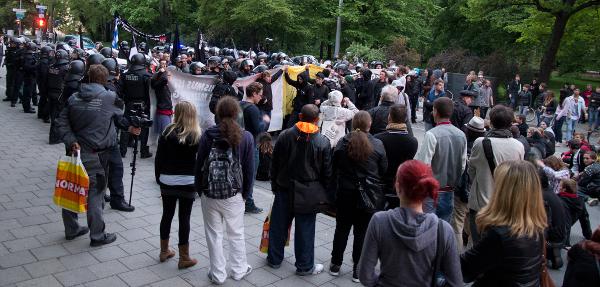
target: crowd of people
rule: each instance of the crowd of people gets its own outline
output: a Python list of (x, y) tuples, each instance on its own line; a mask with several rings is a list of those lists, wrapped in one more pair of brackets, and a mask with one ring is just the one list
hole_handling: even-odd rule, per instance
[[(196, 197), (200, 198), (210, 262), (208, 276), (212, 283), (222, 284), (229, 278), (240, 281), (253, 271), (246, 257), (244, 213), (262, 213), (253, 200), (254, 180), (270, 181), (274, 199), (269, 218), (267, 265), (275, 270), (281, 267), (291, 224), (295, 222), (294, 242), (296, 275), (307, 276), (322, 273), (326, 266), (315, 261), (314, 250), (316, 218), (319, 212), (335, 217), (336, 223), (328, 272), (333, 276), (340, 276), (349, 234), (353, 230), (352, 281), (368, 286), (459, 286), (472, 281), (474, 286), (540, 286), (549, 276), (546, 267), (563, 268), (562, 249), (568, 249), (568, 262), (563, 286), (595, 286), (599, 285), (600, 227), (593, 232), (586, 207), (597, 205), (600, 194), (600, 167), (594, 145), (587, 142), (584, 135), (574, 131), (578, 121), (588, 114), (590, 130), (597, 129), (600, 89), (583, 95), (576, 87), (562, 89), (559, 102), (543, 83), (522, 85), (518, 76), (508, 85), (509, 105), (497, 104), (489, 81), (482, 72), (468, 74), (463, 90), (455, 96), (446, 89), (447, 77), (445, 69), (421, 70), (377, 62), (364, 65), (343, 61), (322, 63), (324, 70), (311, 79), (308, 68), (294, 79), (288, 73), (289, 65), (308, 65), (306, 56), (294, 63), (284, 53), (231, 55), (226, 51), (209, 50), (206, 63), (194, 61), (184, 52), (171, 61), (169, 54), (156, 49), (149, 58), (144, 44), (135, 55), (100, 47), (97, 54), (62, 45), (40, 45), (12, 36), (6, 54), (7, 100), (14, 107), (19, 99), (25, 113), (37, 113), (40, 119), (50, 124), (49, 143), (64, 143), (68, 154), (79, 154), (89, 175), (87, 227), (79, 226), (76, 213), (62, 210), (67, 241), (89, 233), (92, 247), (115, 242), (116, 235), (105, 231), (102, 208), (106, 199), (114, 209), (131, 212), (135, 209), (123, 197), (123, 158), (132, 146), (135, 157), (139, 140), (142, 158), (153, 157), (148, 144), (149, 128), (160, 134), (154, 160), (156, 182), (160, 187), (163, 211), (160, 227), (160, 262), (164, 262), (177, 254), (170, 247), (170, 231), (177, 204), (179, 269), (194, 266), (198, 261), (190, 257), (189, 242), (191, 213)], [(171, 63), (177, 71), (218, 76), (209, 106), (217, 124), (201, 131), (195, 104), (184, 101), (174, 106), (168, 84)], [(282, 132), (267, 134), (272, 108), (271, 82), (281, 77), (296, 90), (292, 111)], [(413, 133), (421, 100), (425, 133), (420, 142)], [(570, 228), (579, 220), (585, 240), (571, 245)], [(568, 151), (557, 158), (555, 149), (562, 141), (562, 125), (566, 120)], [(235, 84), (235, 79), (258, 73), (260, 77), (243, 90)], [(526, 116), (529, 106), (537, 108), (537, 127), (529, 127)], [(155, 90), (157, 110), (150, 126), (150, 88)], [(119, 64), (120, 52), (129, 60), (124, 71)], [(111, 195), (103, 196), (107, 184)], [(225, 237), (229, 258), (225, 259)], [(373, 77), (372, 69), (378, 70), (380, 75)], [(269, 68), (282, 68), (271, 74)]]

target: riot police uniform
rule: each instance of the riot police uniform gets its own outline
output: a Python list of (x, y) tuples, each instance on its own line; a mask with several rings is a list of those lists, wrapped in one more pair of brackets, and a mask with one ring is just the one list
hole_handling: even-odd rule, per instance
[(36, 76), (36, 80), (38, 88), (40, 98), (38, 104), (38, 118), (44, 120), (44, 122), (49, 123), (49, 107), (47, 91), (46, 85), (47, 77), (48, 70), (51, 64), (49, 54), (52, 48), (48, 46), (45, 46), (41, 48), (39, 61), (37, 63)]
[(63, 50), (57, 50), (55, 56), (56, 62), (49, 67), (46, 80), (46, 86), (48, 98), (49, 114), (51, 124), (49, 138), (49, 144), (56, 144), (61, 143), (56, 130), (55, 122), (60, 112), (61, 108), (59, 100), (60, 100), (63, 89), (65, 77), (69, 69), (68, 53)]
[(18, 42), (18, 46), (15, 52), (15, 58), (14, 65), (15, 65), (11, 91), (11, 107), (15, 107), (18, 99), (21, 99), (22, 97), (21, 89), (23, 85), (24, 69), (23, 61), (25, 50), (23, 42)]
[(6, 79), (6, 89), (5, 93), (6, 97), (3, 101), (10, 101), (13, 108), (16, 101), (16, 97), (13, 92), (14, 88), (15, 77), (17, 68), (16, 61), (18, 45), (18, 39), (11, 37), (9, 43), (9, 44), (6, 50), (5, 60), (4, 64), (5, 64), (7, 70)]
[[(150, 115), (150, 102), (149, 85), (151, 76), (146, 70), (146, 57), (142, 54), (136, 54), (132, 56), (131, 65), (126, 73), (124, 73), (120, 79), (120, 85), (122, 89), (123, 99), (125, 103), (125, 115), (129, 116), (133, 115), (133, 109), (138, 104), (142, 105), (143, 111), (146, 115)], [(141, 145), (141, 158), (148, 158), (152, 156), (149, 150), (148, 144), (149, 128), (143, 128), (139, 137)], [(120, 146), (121, 155), (125, 156), (129, 142), (129, 133), (121, 133)]]
[(34, 42), (28, 42), (26, 46), (27, 46), (22, 59), (23, 81), (23, 94), (22, 92), (21, 102), (25, 113), (35, 113), (35, 110), (33, 109), (31, 104), (37, 105), (36, 84), (36, 80), (37, 60), (35, 54), (36, 47)]

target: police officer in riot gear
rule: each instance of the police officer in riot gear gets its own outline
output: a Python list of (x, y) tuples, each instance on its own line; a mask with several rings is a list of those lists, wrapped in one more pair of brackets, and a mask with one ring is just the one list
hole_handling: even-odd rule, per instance
[(60, 112), (61, 108), (59, 100), (60, 100), (64, 85), (64, 81), (69, 68), (69, 54), (63, 49), (58, 49), (55, 54), (55, 63), (51, 65), (48, 71), (46, 81), (46, 86), (48, 98), (49, 116), (51, 124), (49, 138), (49, 144), (57, 144), (61, 142), (57, 134), (55, 121)]
[(250, 76), (254, 74), (255, 73), (251, 70), (254, 68), (254, 64), (252, 60), (248, 59), (241, 61), (239, 72), (238, 70), (237, 76), (240, 78)]
[(218, 76), (221, 75), (221, 58), (218, 56), (211, 56), (207, 61), (208, 69), (209, 67), (208, 71), (203, 72), (202, 75), (214, 75)]
[(138, 46), (138, 52), (142, 54), (147, 54), (147, 44), (145, 42), (141, 42)]
[[(129, 117), (136, 105), (141, 104), (146, 115), (150, 115), (150, 103), (149, 84), (151, 76), (146, 70), (146, 57), (142, 54), (134, 54), (131, 59), (131, 65), (128, 70), (120, 79), (125, 105), (125, 115)], [(150, 152), (148, 144), (149, 128), (143, 128), (140, 135), (141, 151), (141, 158), (148, 158), (153, 156)], [(128, 133), (121, 133), (120, 146), (120, 151), (123, 158), (126, 154), (127, 148), (129, 141), (129, 137)]]
[(17, 100), (22, 99), (23, 96), (21, 90), (23, 86), (24, 76), (24, 67), (25, 41), (20, 38), (15, 39), (17, 43), (17, 47), (15, 51), (15, 70), (11, 94), (11, 107), (16, 107)]
[(19, 39), (15, 37), (10, 37), (6, 51), (4, 64), (7, 68), (6, 81), (6, 89), (5, 93), (6, 97), (2, 101), (10, 101), (13, 108), (16, 103), (16, 94), (13, 93), (15, 82), (15, 78), (17, 71), (17, 52), (19, 43)]
[[(106, 202), (110, 202), (111, 209), (127, 212), (131, 212), (136, 209), (125, 201), (124, 192), (123, 177), (124, 169), (122, 157), (121, 157), (119, 145), (115, 142), (113, 146), (109, 149), (108, 164), (108, 188), (111, 194), (105, 194), (104, 198)], [(101, 63), (109, 72), (107, 83), (103, 86), (108, 90), (116, 93), (117, 97), (116, 103), (123, 105), (122, 100), (121, 89), (119, 85), (119, 68), (116, 59), (112, 58), (106, 58)]]
[(127, 59), (129, 58), (130, 49), (127, 41), (121, 41), (119, 48), (118, 58)]
[(92, 54), (86, 59), (85, 64), (85, 71), (83, 74), (83, 78), (80, 80), (85, 83), (89, 82), (88, 77), (88, 73), (87, 73), (91, 65), (100, 64), (105, 60), (104, 56), (100, 54)]
[(23, 91), (21, 101), (25, 113), (35, 113), (36, 111), (32, 108), (31, 104), (37, 105), (36, 84), (36, 76), (37, 60), (35, 55), (37, 47), (34, 42), (28, 42), (26, 46), (22, 61), (23, 81)]
[(38, 88), (40, 98), (38, 104), (38, 118), (43, 120), (46, 124), (50, 122), (49, 117), (49, 103), (48, 103), (46, 83), (48, 70), (51, 64), (50, 57), (50, 53), (53, 49), (49, 46), (43, 46), (40, 51), (40, 56), (37, 65), (37, 69), (36, 80)]
[(99, 52), (100, 54), (106, 58), (114, 58), (113, 53), (113, 49), (110, 47), (103, 47)]

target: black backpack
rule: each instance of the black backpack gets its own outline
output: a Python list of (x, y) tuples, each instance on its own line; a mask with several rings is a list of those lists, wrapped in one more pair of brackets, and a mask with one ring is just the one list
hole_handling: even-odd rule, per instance
[(226, 199), (234, 196), (241, 191), (243, 183), (242, 170), (238, 154), (226, 140), (218, 139), (213, 140), (209, 155), (203, 165), (202, 170), (202, 191), (208, 198), (217, 199)]

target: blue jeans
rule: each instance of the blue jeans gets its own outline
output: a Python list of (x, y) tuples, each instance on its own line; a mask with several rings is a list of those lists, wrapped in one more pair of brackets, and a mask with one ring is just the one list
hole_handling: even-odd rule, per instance
[(295, 225), (294, 246), (296, 261), (295, 265), (298, 273), (311, 272), (314, 267), (314, 252), (315, 230), (316, 214), (295, 214), (292, 209), (289, 191), (280, 191), (275, 194), (273, 206), (271, 211), (268, 252), (267, 261), (272, 266), (280, 266), (284, 258), (284, 249), (288, 233), (288, 229), (295, 218)]
[(444, 220), (449, 223), (452, 217), (453, 208), (454, 200), (454, 191), (439, 191), (438, 194), (437, 205), (434, 206), (433, 198), (426, 198), (423, 205), (424, 212), (429, 213), (435, 213), (440, 219)]
[(565, 136), (565, 140), (568, 141), (572, 139), (573, 137), (573, 133), (576, 127), (578, 120), (568, 118), (570, 119), (566, 119), (567, 127), (566, 135)]
[(522, 115), (526, 116), (528, 111), (529, 106), (523, 105), (522, 104), (519, 108), (519, 113)]
[(259, 151), (258, 146), (255, 146), (254, 155), (254, 163), (252, 177), (252, 184), (250, 190), (246, 199), (246, 206), (252, 206), (254, 205), (253, 196), (253, 191), (254, 183), (256, 179), (256, 176), (259, 164)]
[(165, 129), (171, 122), (171, 116), (157, 113), (154, 119), (154, 132), (159, 136), (162, 134)]
[(590, 107), (589, 110), (589, 125), (590, 129), (594, 129), (599, 126), (599, 117), (598, 112), (599, 114), (598, 108), (594, 108)]

